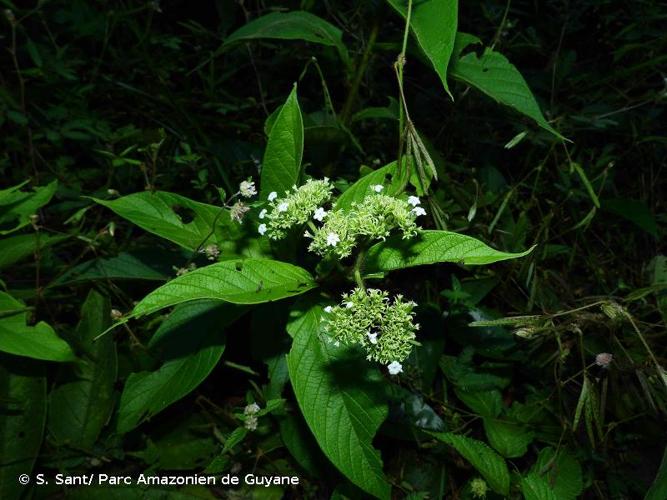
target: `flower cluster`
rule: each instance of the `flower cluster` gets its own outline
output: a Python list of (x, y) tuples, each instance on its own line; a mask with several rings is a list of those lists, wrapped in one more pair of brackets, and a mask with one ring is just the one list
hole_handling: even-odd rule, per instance
[(359, 241), (364, 238), (371, 240), (385, 240), (394, 229), (401, 230), (404, 240), (417, 235), (416, 217), (426, 213), (422, 207), (418, 206), (420, 202), (418, 198), (413, 196), (409, 197), (407, 201), (381, 194), (382, 185), (371, 186), (371, 190), (375, 193), (365, 197), (361, 203), (352, 203), (350, 210), (337, 210), (329, 213), (325, 223), (314, 235), (309, 250), (322, 256), (333, 255), (342, 258), (349, 256)]
[(402, 371), (401, 363), (410, 353), (413, 346), (417, 345), (415, 332), (419, 329), (419, 325), (413, 322), (415, 302), (405, 301), (400, 294), (390, 300), (387, 292), (375, 289), (367, 289), (355, 288), (351, 293), (343, 295), (342, 305), (325, 307), (324, 329), (334, 343), (342, 343), (348, 345), (360, 344), (367, 353), (367, 359), (388, 365), (389, 372), (394, 375)]
[(244, 424), (245, 428), (251, 431), (255, 431), (257, 429), (258, 421), (258, 417), (257, 415), (261, 408), (255, 403), (251, 403), (244, 408), (244, 415), (245, 419)]
[(284, 238), (287, 234), (287, 230), (295, 226), (304, 224), (312, 218), (322, 221), (328, 214), (321, 206), (330, 200), (333, 186), (327, 177), (322, 180), (316, 180), (310, 179), (303, 185), (299, 187), (294, 186), (292, 191), (286, 191), (284, 197), (279, 197), (275, 191), (268, 195), (269, 207), (262, 210), (258, 217), (263, 220), (258, 229), (260, 234), (265, 234), (274, 241)]

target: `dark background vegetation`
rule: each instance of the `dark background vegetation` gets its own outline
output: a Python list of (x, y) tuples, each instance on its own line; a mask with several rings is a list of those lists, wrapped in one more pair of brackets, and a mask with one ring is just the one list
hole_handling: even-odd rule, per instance
[[(384, 1), (268, 1), (154, 2), (61, 0), (13, 3), (0, 1), (17, 19), (13, 33), (9, 18), (0, 19), (0, 176), (3, 189), (29, 179), (36, 186), (58, 179), (57, 196), (40, 215), (41, 231), (72, 235), (60, 244), (2, 272), (2, 285), (34, 307), (34, 318), (46, 320), (59, 331), (73, 331), (86, 293), (92, 286), (110, 297), (113, 307), (125, 312), (155, 284), (147, 281), (98, 281), (49, 289), (48, 284), (78, 263), (131, 250), (173, 248), (81, 196), (107, 197), (109, 188), (124, 194), (150, 189), (170, 191), (208, 203), (219, 203), (218, 187), (231, 194), (248, 175), (257, 179), (265, 139), (264, 122), (298, 81), (300, 107), (311, 120), (328, 120), (324, 84), (337, 114), (361, 148), (337, 127), (312, 128), (306, 132), (307, 173), (354, 182), (361, 168), (373, 168), (397, 158), (397, 123), (390, 119), (353, 120), (355, 113), (370, 106), (385, 107), (398, 95), (392, 65), (400, 49), (404, 23)], [(482, 270), (446, 266), (395, 273), (386, 284), (423, 304), (422, 321), (431, 314), (433, 327), (424, 335), (444, 339), (444, 354), (455, 356), (481, 336), (464, 325), (478, 314), (551, 314), (569, 311), (600, 300), (614, 300), (629, 310), (659, 361), (665, 364), (665, 258), (665, 207), (667, 11), (659, 1), (497, 1), (461, 2), (459, 28), (494, 46), (521, 70), (552, 125), (573, 142), (560, 143), (522, 118), (462, 84), (452, 82), (452, 101), (434, 72), (422, 62), (416, 46), (409, 45), (405, 89), (412, 118), (433, 149), (440, 176), (430, 200), (443, 211), (446, 228), (477, 237), (504, 251), (520, 251), (537, 242), (539, 248), (528, 258)], [(564, 315), (534, 341), (513, 338), (506, 328), (487, 331), (511, 345), (511, 357), (474, 355), (472, 367), (499, 368), (512, 382), (502, 393), (507, 403), (537, 391), (551, 396), (544, 441), (568, 443), (582, 465), (586, 498), (641, 498), (655, 476), (665, 444), (666, 394), (636, 333), (628, 324), (617, 325), (593, 308)], [(251, 346), (252, 317), (245, 317), (230, 329), (224, 359), (250, 368), (256, 376), (221, 363), (195, 392), (127, 436), (103, 435), (92, 451), (71, 450), (45, 437), (37, 463), (38, 470), (96, 470), (121, 471), (203, 469), (213, 447), (178, 449), (179, 459), (159, 459), (170, 449), (162, 437), (176, 429), (198, 433), (213, 421), (222, 435), (230, 431), (229, 408), (241, 405), (252, 383), (266, 384), (266, 369)], [(241, 44), (219, 56), (213, 55), (227, 34), (270, 9), (309, 10), (339, 27), (353, 59), (350, 69), (342, 65), (334, 49), (295, 41), (265, 41)], [(447, 495), (455, 495), (470, 474), (456, 460), (423, 453), (415, 442), (398, 439), (388, 423), (376, 441), (389, 472), (403, 491), (435, 491), (434, 481), (444, 473)], [(581, 383), (567, 381), (580, 370), (579, 351), (589, 364), (600, 351), (615, 354), (610, 369), (591, 368), (597, 385), (606, 379), (604, 437), (592, 444), (584, 429), (570, 430)], [(272, 432), (269, 427), (236, 450), (232, 462), (263, 470), (297, 470), (306, 485), (290, 495), (325, 498), (342, 479), (332, 473), (319, 476), (304, 473), (284, 448), (266, 449), (263, 439)], [(120, 350), (118, 391), (129, 372), (154, 363), (143, 347), (156, 325), (144, 322), (114, 334)], [(456, 412), (460, 405), (440, 374), (429, 388), (414, 388), (451, 429), (462, 425), (480, 437), (479, 424)], [(457, 282), (483, 278), (490, 284), (479, 304), (457, 290)], [(571, 163), (580, 164), (601, 202), (599, 210)], [(49, 366), (49, 389), (57, 385), (59, 366)], [(534, 461), (534, 450), (515, 462), (521, 470)], [(529, 134), (513, 148), (504, 146), (522, 130)], [(70, 219), (79, 209), (90, 207), (80, 218)], [(562, 364), (563, 349), (571, 353)]]

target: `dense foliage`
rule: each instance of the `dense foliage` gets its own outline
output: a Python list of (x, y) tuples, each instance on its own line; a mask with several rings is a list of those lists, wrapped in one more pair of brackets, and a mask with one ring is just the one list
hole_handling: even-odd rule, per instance
[[(667, 411), (665, 204), (667, 14), (660, 2), (447, 0), (145, 2), (62, 0), (0, 1), (0, 130), (0, 498), (386, 498), (667, 499), (665, 419)], [(140, 476), (239, 476), (240, 485), (146, 486), (135, 481)], [(244, 485), (246, 474), (264, 477), (297, 476), (298, 484)], [(96, 482), (88, 486), (55, 480), (95, 473)], [(133, 484), (99, 484), (103, 475), (133, 477)]]

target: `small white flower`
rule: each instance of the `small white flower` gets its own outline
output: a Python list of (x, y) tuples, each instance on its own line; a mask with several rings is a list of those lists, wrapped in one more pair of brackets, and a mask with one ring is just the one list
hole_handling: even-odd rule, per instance
[(111, 309), (110, 314), (111, 319), (115, 321), (120, 320), (118, 319), (122, 318), (123, 314), (120, 310), (116, 309)]
[(332, 311), (332, 306), (327, 306), (324, 308), (324, 312), (329, 313), (333, 312)]
[(407, 202), (414, 207), (415, 207), (421, 203), (420, 199), (416, 196), (409, 196)]
[(327, 236), (327, 245), (335, 247), (338, 243), (340, 241), (340, 237), (335, 233), (334, 232), (330, 232)]
[(321, 222), (327, 215), (327, 211), (323, 210), (325, 209), (321, 207), (318, 207), (313, 216), (314, 219)]
[(379, 193), (384, 189), (384, 186), (378, 184), (376, 185), (371, 185), (370, 187), (374, 192)]
[(377, 344), (378, 340), (377, 339), (377, 333), (367, 333), (368, 338), (371, 344)]
[(277, 207), (278, 212), (286, 212), (288, 209), (288, 203), (286, 202), (281, 202)]
[(335, 341), (334, 344), (335, 347), (340, 347), (340, 343), (339, 341)]
[(304, 237), (312, 239), (313, 238), (315, 237), (307, 230), (304, 232)]
[(242, 181), (239, 187), (239, 190), (242, 196), (246, 198), (249, 198), (257, 194), (257, 193), (254, 181)]
[(397, 361), (394, 361), (387, 366), (390, 375), (396, 375), (403, 372), (403, 368), (401, 364)]
[(259, 231), (260, 235), (264, 235), (266, 233), (267, 229), (267, 225), (265, 224), (260, 224), (258, 228), (258, 233)]
[(426, 211), (421, 207), (417, 206), (411, 210), (416, 216), (421, 216), (426, 215)]
[(262, 209), (259, 214), (259, 218), (263, 220), (267, 213), (267, 209)]
[(270, 192), (268, 196), (268, 201), (272, 201), (276, 199), (278, 195), (277, 196), (277, 192), (273, 191), (274, 192)]
[(597, 353), (595, 360), (595, 364), (599, 366), (604, 368), (608, 368), (610, 364), (613, 360), (613, 355), (609, 353), (599, 353), (598, 355)]
[(255, 416), (248, 416), (245, 420), (244, 425), (247, 430), (254, 431), (257, 429), (258, 422), (258, 418)]
[(260, 406), (256, 403), (251, 403), (244, 408), (244, 414), (247, 415), (254, 415), (260, 411)]
[(345, 303), (346, 308), (348, 308), (349, 309), (354, 307), (354, 303), (349, 301)]

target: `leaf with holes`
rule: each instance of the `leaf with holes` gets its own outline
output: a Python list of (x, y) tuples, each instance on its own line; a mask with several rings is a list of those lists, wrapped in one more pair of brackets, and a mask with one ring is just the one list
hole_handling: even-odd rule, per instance
[(387, 415), (387, 406), (385, 402), (382, 378), (377, 370), (373, 368), (359, 355), (343, 347), (336, 347), (320, 340), (319, 325), (303, 322), (311, 327), (297, 329), (291, 351), (288, 356), (288, 365), (290, 378), (299, 406), (308, 425), (323, 452), (348, 479), (367, 493), (383, 499), (390, 498), (390, 487), (382, 471), (382, 461), (379, 453), (372, 445), (372, 439)]
[(534, 247), (519, 253), (511, 253), (499, 251), (472, 237), (446, 231), (432, 230), (419, 232), (418, 237), (408, 240), (403, 240), (400, 235), (392, 237), (371, 247), (368, 252), (365, 271), (370, 272), (387, 271), (422, 265), (449, 262), (470, 265), (485, 265), (500, 261), (522, 257), (530, 253)]
[(296, 84), (283, 105), (270, 131), (267, 144), (262, 163), (260, 197), (265, 200), (271, 192), (276, 192), (280, 195), (294, 186), (299, 184), (302, 176), (302, 170), (301, 166), (303, 151), (304, 132), (303, 121), (297, 98)]
[(165, 308), (189, 301), (202, 299), (217, 300), (239, 304), (255, 304), (268, 302), (302, 294), (316, 286), (312, 276), (302, 268), (280, 261), (257, 259), (227, 261), (197, 269), (175, 279), (156, 289), (141, 300), (134, 308), (133, 315), (140, 316), (152, 313)]

